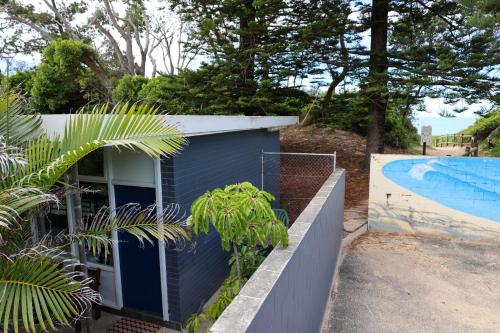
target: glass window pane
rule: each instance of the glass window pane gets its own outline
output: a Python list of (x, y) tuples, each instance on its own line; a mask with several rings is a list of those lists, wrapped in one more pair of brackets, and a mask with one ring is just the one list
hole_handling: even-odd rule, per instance
[(68, 233), (68, 216), (67, 211), (66, 200), (62, 199), (59, 204), (51, 203), (46, 211), (42, 214), (42, 218), (39, 226), (40, 230), (40, 236), (42, 237), (45, 235), (49, 234), (53, 236), (57, 235), (61, 233)]
[[(84, 223), (91, 223), (97, 212), (104, 206), (108, 207), (109, 203), (108, 188), (106, 184), (84, 182), (80, 182), (80, 186), (83, 190), (82, 196), (82, 212)], [(113, 259), (111, 251), (108, 254), (106, 258), (104, 255), (104, 251), (101, 251), (101, 254), (95, 256), (89, 251), (87, 251), (87, 261), (111, 266), (113, 265)]]
[(104, 170), (104, 151), (102, 148), (91, 153), (84, 158), (78, 162), (78, 171), (79, 175), (88, 176), (101, 177), (105, 177)]

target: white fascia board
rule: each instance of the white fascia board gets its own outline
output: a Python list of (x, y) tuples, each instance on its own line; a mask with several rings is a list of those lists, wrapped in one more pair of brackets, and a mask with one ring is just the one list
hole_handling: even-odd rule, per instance
[[(192, 136), (215, 134), (219, 133), (241, 131), (285, 127), (298, 124), (298, 116), (232, 116), (188, 115), (164, 115), (166, 124), (176, 125), (187, 137)], [(72, 117), (72, 115), (66, 114), (59, 114), (57, 115), (42, 115), (42, 125), (46, 132), (51, 136), (56, 134), (63, 135), (66, 121)]]

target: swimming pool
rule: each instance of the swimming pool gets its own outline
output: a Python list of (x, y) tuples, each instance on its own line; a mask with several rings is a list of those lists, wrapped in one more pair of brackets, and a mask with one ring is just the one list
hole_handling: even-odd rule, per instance
[(477, 216), (500, 222), (500, 158), (441, 157), (431, 158), (395, 160), (384, 165), (382, 171), (384, 176), (399, 185), (417, 194), (451, 208)]

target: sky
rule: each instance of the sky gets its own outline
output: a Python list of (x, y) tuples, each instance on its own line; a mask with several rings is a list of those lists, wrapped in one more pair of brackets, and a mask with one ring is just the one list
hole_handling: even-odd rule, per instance
[[(413, 122), (420, 134), (421, 126), (432, 126), (433, 135), (439, 135), (456, 133), (466, 128), (474, 123), (479, 117), (474, 112), (479, 110), (482, 106), (486, 106), (488, 103), (481, 103), (470, 105), (468, 110), (460, 114), (452, 111), (455, 106), (464, 106), (462, 105), (449, 105), (445, 104), (443, 99), (439, 98), (425, 98), (424, 102), (427, 112), (416, 112), (414, 121)], [(446, 111), (451, 114), (455, 115), (455, 117), (443, 117), (439, 115), (442, 111)]]

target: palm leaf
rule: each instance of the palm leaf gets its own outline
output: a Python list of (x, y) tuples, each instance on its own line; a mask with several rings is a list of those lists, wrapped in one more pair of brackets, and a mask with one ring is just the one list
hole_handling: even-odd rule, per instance
[(138, 204), (129, 203), (112, 211), (107, 207), (102, 207), (93, 218), (90, 222), (85, 225), (85, 229), (72, 234), (68, 234), (62, 233), (58, 235), (54, 236), (47, 235), (42, 241), (45, 246), (49, 246), (63, 248), (73, 243), (83, 243), (96, 257), (102, 253), (106, 258), (110, 251), (110, 244), (112, 244), (111, 233), (115, 231), (129, 233), (137, 238), (141, 245), (146, 241), (153, 245), (155, 239), (169, 243), (173, 243), (178, 245), (188, 239), (185, 223), (183, 217), (179, 217), (179, 206), (175, 204), (169, 205), (158, 215), (156, 205), (149, 206), (144, 209)]
[[(5, 189), (0, 192), (0, 228), (10, 228), (13, 226), (18, 224), (17, 222), (21, 219), (23, 214), (39, 206), (48, 202), (58, 202), (57, 197), (51, 194), (46, 193), (37, 188), (28, 187), (24, 188), (20, 187), (18, 188)], [(0, 233), (0, 241), (1, 239), (1, 231)]]
[(13, 175), (26, 166), (26, 161), (22, 152), (19, 148), (12, 146), (7, 145), (4, 138), (0, 135), (0, 180), (6, 179), (9, 175)]
[(5, 138), (9, 145), (22, 146), (24, 142), (37, 137), (41, 132), (42, 121), (39, 115), (30, 115), (26, 114), (27, 106), (26, 102), (20, 95), (2, 88), (0, 91), (0, 136)]
[(23, 330), (27, 332), (35, 332), (41, 330), (54, 329), (58, 324), (68, 325), (73, 319), (81, 316), (92, 302), (100, 303), (101, 299), (99, 294), (93, 291), (89, 286), (91, 280), (83, 278), (80, 272), (75, 272), (68, 262), (58, 263), (55, 258), (60, 258), (61, 253), (45, 248), (31, 248), (11, 257), (0, 265), (0, 321), (3, 325), (3, 332), (19, 332), (21, 324)]
[(165, 125), (163, 116), (158, 114), (158, 109), (144, 105), (131, 105), (126, 104), (116, 106), (108, 114), (108, 106), (95, 107), (90, 113), (80, 113), (72, 116), (66, 124), (65, 131), (63, 137), (43, 135), (34, 140), (29, 141), (26, 147), (25, 152), (28, 165), (25, 172), (19, 174), (15, 180), (23, 184), (40, 187), (46, 189), (54, 184), (79, 160), (94, 151), (105, 146), (123, 147), (140, 150), (152, 157), (158, 157), (162, 155), (171, 155), (179, 151), (186, 141), (176, 127), (171, 125)]

